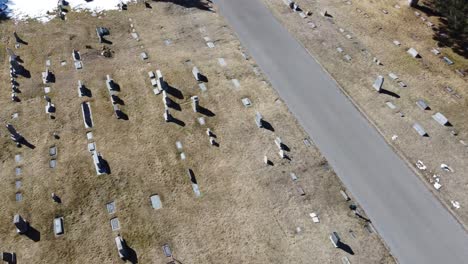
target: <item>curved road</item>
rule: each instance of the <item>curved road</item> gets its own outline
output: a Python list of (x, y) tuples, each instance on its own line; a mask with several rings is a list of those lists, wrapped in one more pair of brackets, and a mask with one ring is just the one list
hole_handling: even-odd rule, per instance
[(215, 0), (221, 13), (237, 33), (242, 43), (248, 50), (283, 99), (332, 166), (337, 174), (373, 221), (374, 225), (394, 255), (400, 263), (415, 264), (468, 263), (468, 236), (466, 232), (431, 193), (420, 180), (394, 152), (347, 98), (341, 93), (337, 84), (273, 16), (260, 0)]

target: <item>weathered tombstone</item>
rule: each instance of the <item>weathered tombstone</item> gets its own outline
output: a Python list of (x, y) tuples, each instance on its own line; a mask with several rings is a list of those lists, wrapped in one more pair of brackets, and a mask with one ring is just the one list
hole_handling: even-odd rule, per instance
[(153, 71), (149, 71), (148, 74), (148, 75), (150, 79), (154, 79), (156, 77), (154, 72)]
[(421, 99), (422, 100), (418, 100), (416, 103), (419, 108), (423, 110), (428, 110), (429, 108), (429, 107), (425, 101)]
[(93, 127), (92, 112), (91, 113), (90, 103), (88, 102), (83, 102), (81, 105), (82, 109), (82, 113), (84, 121), (85, 126), (87, 129)]
[(397, 80), (398, 78), (398, 76), (397, 75), (393, 73), (389, 73), (388, 76), (393, 80)]
[(151, 204), (154, 209), (158, 209), (162, 208), (162, 204), (160, 198), (158, 194), (157, 194), (150, 196), (150, 198)]
[(297, 175), (296, 174), (292, 172), (291, 174), (290, 172), (290, 176), (293, 181), (297, 181), (298, 179)]
[(142, 52), (140, 55), (140, 57), (143, 61), (144, 60), (148, 59), (148, 56), (146, 52)]
[(304, 196), (306, 194), (302, 187), (298, 185), (297, 184), (296, 189), (297, 191), (300, 196)]
[(435, 55), (439, 55), (441, 53), (438, 49), (434, 48), (430, 51)]
[(251, 106), (252, 103), (251, 102), (249, 98), (242, 98), (241, 100), (244, 106), (244, 107), (248, 107)]
[(206, 133), (209, 137), (210, 135), (210, 137), (214, 135), (209, 127), (208, 129), (207, 127)]
[(172, 257), (172, 253), (170, 248), (168, 244), (164, 244), (162, 248), (164, 253), (166, 257)]
[(72, 53), (72, 57), (74, 61), (79, 61), (81, 60), (81, 56), (79, 52), (77, 50), (73, 49)]
[(399, 41), (395, 40), (393, 42), (394, 45), (398, 46), (402, 45), (401, 44)]
[(238, 79), (232, 79), (232, 82), (235, 88), (238, 89), (240, 87), (240, 83)]
[(97, 175), (101, 175), (107, 173), (103, 163), (102, 162), (102, 157), (100, 153), (95, 150), (95, 151), (92, 152), (93, 160), (95, 167)]
[(88, 143), (87, 147), (88, 151), (92, 153), (96, 150), (96, 146), (94, 142), (90, 142), (92, 143)]
[(121, 236), (117, 236), (116, 238), (115, 236), (115, 241), (119, 256), (122, 259), (126, 259), (128, 256), (128, 250), (124, 240), (123, 240)]
[(57, 154), (57, 147), (55, 146), (53, 146), (49, 148), (49, 155), (52, 156), (56, 156)]
[(117, 217), (115, 217), (111, 219), (110, 222), (112, 231), (116, 231), (120, 230), (120, 223)]
[(283, 145), (282, 141), (280, 137), (276, 137), (275, 142), (275, 143), (279, 149), (279, 150), (283, 150)]
[(114, 214), (116, 209), (116, 206), (114, 201), (113, 201), (111, 202), (110, 202), (106, 204), (106, 208), (109, 214)]
[(183, 150), (183, 146), (181, 142), (180, 141), (176, 141), (176, 147), (178, 151), (182, 151)]
[(18, 234), (23, 234), (27, 232), (28, 232), (29, 228), (29, 223), (25, 220), (18, 214), (17, 213), (14, 217), (13, 222), (16, 228)]
[(197, 118), (197, 119), (200, 125), (205, 125), (206, 124), (205, 119), (204, 117), (201, 117)]
[(164, 116), (164, 120), (167, 122), (169, 122), (171, 120), (171, 116), (169, 112), (169, 109), (165, 109), (164, 115), (162, 116)]
[(393, 110), (397, 108), (396, 107), (392, 102), (386, 102), (386, 104), (389, 108)]
[(415, 123), (414, 125), (413, 123), (413, 129), (415, 129), (418, 134), (423, 137), (428, 135), (426, 131), (424, 129), (419, 123)]
[(346, 54), (344, 57), (347, 61), (351, 61), (351, 59), (352, 59), (350, 55)]
[(192, 73), (194, 77), (197, 81), (201, 81), (201, 75), (197, 67), (194, 66), (192, 70)]
[(192, 108), (194, 112), (198, 112), (199, 108), (199, 100), (198, 96), (192, 96), (191, 98), (192, 104)]
[(420, 56), (418, 52), (413, 48), (411, 48), (407, 50), (408, 55), (409, 54), (414, 58), (420, 58)]
[(340, 190), (340, 193), (347, 202), (348, 200), (349, 202), (350, 198), (344, 190)]
[(56, 167), (56, 159), (51, 159), (49, 162), (49, 167), (52, 168), (52, 169)]
[(455, 63), (447, 57), (444, 56), (443, 59), (444, 62), (449, 65), (453, 65)]
[(329, 237), (330, 239), (330, 240), (335, 248), (338, 248), (340, 244), (340, 238), (336, 232), (332, 232)]
[(263, 160), (266, 165), (269, 165), (270, 162), (267, 156), (265, 155)]
[(107, 75), (106, 78), (106, 85), (109, 91), (115, 91), (117, 90), (117, 86), (113, 79), (109, 76), (111, 75)]
[(15, 199), (18, 203), (19, 202), (23, 200), (23, 196), (21, 192), (17, 192), (15, 195)]
[(384, 81), (384, 77), (380, 75), (379, 75), (375, 81), (374, 80), (373, 88), (378, 92), (380, 92)]
[(224, 67), (228, 65), (227, 64), (224, 58), (218, 58), (218, 62), (220, 66)]
[(448, 120), (444, 115), (439, 112), (435, 113), (432, 117), (436, 122), (443, 126), (449, 125), (449, 121)]
[(199, 87), (202, 92), (205, 92), (207, 89), (206, 85), (204, 84), (206, 83), (199, 83)]
[(63, 222), (63, 217), (56, 217), (53, 222), (54, 228), (54, 232), (55, 236), (58, 236), (63, 234), (64, 233)]
[(50, 79), (50, 72), (48, 68), (47, 67), (45, 72), (42, 72), (42, 79), (44, 84), (45, 84), (49, 83)]
[(338, 47), (337, 50), (339, 53), (343, 53), (344, 50), (340, 47)]
[(258, 128), (262, 128), (263, 126), (263, 119), (262, 115), (258, 112), (256, 112), (255, 121), (258, 127)]
[(279, 152), (279, 155), (281, 159), (285, 159), (286, 157), (285, 151), (281, 149)]

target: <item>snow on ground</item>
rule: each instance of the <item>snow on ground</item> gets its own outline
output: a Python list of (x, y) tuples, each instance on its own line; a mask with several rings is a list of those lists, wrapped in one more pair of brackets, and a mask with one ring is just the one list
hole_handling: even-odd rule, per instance
[[(6, 8), (5, 12), (7, 16), (16, 20), (22, 20), (30, 18), (37, 19), (43, 22), (47, 22), (55, 16), (46, 13), (56, 11), (58, 0), (0, 0), (0, 11)], [(113, 10), (118, 9), (118, 4), (122, 2), (125, 3), (132, 2), (132, 0), (82, 0), (68, 0), (67, 2), (72, 9), (79, 10), (87, 10), (97, 12), (108, 10)]]

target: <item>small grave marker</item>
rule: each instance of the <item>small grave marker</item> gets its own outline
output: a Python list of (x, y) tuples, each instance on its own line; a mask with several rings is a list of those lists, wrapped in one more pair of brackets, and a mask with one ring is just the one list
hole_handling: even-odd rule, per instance
[(240, 87), (240, 83), (239, 80), (235, 79), (233, 79), (231, 80), (235, 88), (239, 88)]
[(112, 231), (116, 231), (120, 230), (120, 223), (117, 217), (115, 217), (111, 219), (110, 222)]
[(241, 100), (243, 105), (245, 106), (243, 107), (250, 107), (252, 103), (251, 102), (249, 98), (242, 98)]
[(106, 204), (106, 208), (109, 214), (114, 214), (116, 210), (115, 201), (111, 201), (113, 202), (110, 202)]
[(416, 131), (419, 135), (423, 137), (428, 135), (427, 133), (422, 126), (418, 123), (414, 123), (413, 125), (413, 129), (416, 130)]
[(153, 208), (156, 209), (161, 209), (162, 207), (162, 205), (159, 195), (155, 194), (154, 196), (153, 194), (150, 198), (151, 203)]
[(419, 58), (420, 56), (418, 52), (413, 48), (411, 48), (407, 50), (408, 55), (409, 54), (414, 58)]
[(435, 113), (432, 117), (436, 122), (443, 126), (445, 126), (449, 124), (449, 122), (447, 118), (442, 114), (440, 112), (436, 112), (438, 113)]
[(423, 110), (428, 110), (429, 108), (429, 107), (425, 101), (423, 100), (418, 100), (416, 103), (419, 108)]
[(218, 62), (220, 66), (224, 67), (228, 65), (227, 64), (224, 58), (218, 58)]
[(207, 89), (206, 85), (204, 84), (206, 83), (199, 83), (199, 87), (202, 92), (205, 92)]
[(23, 200), (23, 196), (21, 192), (17, 192), (15, 195), (15, 199), (18, 203), (19, 202)]
[(201, 117), (197, 118), (197, 119), (200, 125), (205, 125), (205, 121), (204, 117)]

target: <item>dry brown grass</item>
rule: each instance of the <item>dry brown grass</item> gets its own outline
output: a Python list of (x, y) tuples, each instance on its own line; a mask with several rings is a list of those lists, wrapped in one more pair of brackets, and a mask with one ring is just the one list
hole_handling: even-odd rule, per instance
[[(1, 138), (0, 198), (0, 238), (1, 250), (17, 252), (19, 263), (118, 263), (118, 258), (113, 239), (117, 233), (111, 230), (105, 203), (115, 200), (122, 234), (138, 255), (139, 263), (166, 263), (161, 246), (169, 242), (177, 260), (185, 263), (337, 263), (342, 256), (348, 256), (352, 263), (394, 263), (375, 233), (370, 235), (363, 227), (363, 222), (354, 217), (338, 191), (343, 188), (315, 147), (308, 147), (303, 144), (305, 134), (273, 89), (252, 72), (253, 62), (244, 60), (239, 50), (239, 42), (217, 14), (182, 7), (167, 3), (153, 3), (153, 10), (146, 9), (140, 4), (131, 7), (125, 12), (109, 12), (99, 17), (78, 13), (69, 13), (65, 22), (55, 20), (45, 25), (33, 22), (14, 24), (9, 22), (2, 23), (2, 35), (11, 37), (14, 27), (29, 44), (17, 50), (32, 75), (31, 79), (19, 78), (21, 103), (10, 103), (8, 89), (0, 90), (0, 101), (3, 106), (1, 121), (12, 123), (36, 148), (16, 148), (4, 132)], [(98, 149), (109, 163), (112, 171), (110, 175), (97, 176), (89, 153), (79, 103), (87, 99), (77, 97), (77, 80), (81, 80), (92, 92), (91, 105), (95, 127), (92, 131)], [(161, 69), (168, 83), (181, 91), (183, 98), (170, 97), (181, 106), (181, 111), (172, 110), (173, 115), (185, 123), (184, 127), (164, 122), (161, 96), (152, 94), (147, 71)], [(40, 76), (48, 56), (52, 62), (51, 69), (57, 78), (50, 95), (57, 108), (56, 120), (50, 120), (44, 112), (43, 87)], [(110, 74), (121, 87), (120, 97), (126, 104), (121, 108), (129, 117), (129, 121), (117, 120), (113, 115), (111, 104), (104, 82), (106, 74)], [(11, 217), (20, 212), (41, 234), (41, 240), (37, 243), (15, 233)], [(111, 32), (113, 59), (106, 59), (97, 55), (100, 47), (94, 32), (96, 26), (108, 26)], [(198, 94), (202, 106), (212, 111), (216, 116), (206, 118), (207, 124), (204, 128), (196, 122), (197, 115), (191, 109), (190, 98)], [(356, 253), (352, 256), (332, 247), (328, 239), (330, 231), (337, 231)], [(192, 75), (188, 59), (209, 77), (208, 92), (201, 93)], [(273, 139), (279, 135), (290, 148), (291, 161), (280, 160)], [(203, 195), (199, 198), (195, 197), (186, 174), (186, 168), (193, 168)], [(258, 129), (254, 122), (255, 111), (260, 111), (274, 127), (274, 132)], [(55, 239), (52, 230), (52, 221), (55, 216), (64, 216), (65, 234)], [(71, 62), (72, 48), (80, 49), (85, 69), (76, 72)], [(58, 147), (58, 166), (53, 170), (48, 168), (48, 148), (53, 145)], [(14, 202), (15, 179), (22, 179), (23, 202)], [(161, 196), (163, 208), (157, 211), (150, 207), (149, 196), (156, 193)], [(23, 155), (22, 176), (14, 177), (15, 153)], [(299, 196), (289, 175), (294, 171), (307, 195)], [(207, 126), (217, 135), (218, 147), (211, 147), (205, 132)], [(2, 86), (8, 86), (6, 57), (2, 57)], [(177, 140), (182, 141), (187, 160), (181, 161), (175, 146)], [(137, 42), (131, 38), (129, 17), (142, 40)], [(313, 224), (308, 215), (313, 210), (321, 216), (321, 224)], [(202, 38), (205, 34), (215, 41), (216, 48), (208, 49)], [(239, 100), (248, 95), (254, 106), (245, 109)], [(54, 204), (50, 198), (51, 191), (57, 193), (64, 204)], [(267, 154), (276, 165), (266, 168), (262, 161)], [(149, 63), (141, 61), (138, 55), (143, 50), (149, 54)], [(231, 82), (232, 77), (240, 80), (242, 86), (236, 91)], [(216, 60), (221, 56), (229, 65), (222, 69)], [(12, 46), (13, 39), (3, 37), (2, 45)], [(20, 118), (11, 121), (10, 114), (19, 111)], [(51, 136), (57, 130), (61, 137), (58, 141)], [(171, 39), (171, 46), (164, 45), (164, 39)], [(206, 34), (200, 33), (199, 27), (206, 27)], [(303, 232), (295, 234), (296, 227), (301, 227)], [(67, 66), (59, 66), (62, 60), (67, 60)]]

